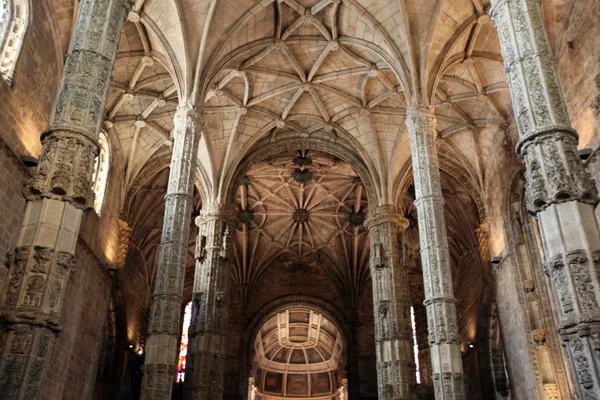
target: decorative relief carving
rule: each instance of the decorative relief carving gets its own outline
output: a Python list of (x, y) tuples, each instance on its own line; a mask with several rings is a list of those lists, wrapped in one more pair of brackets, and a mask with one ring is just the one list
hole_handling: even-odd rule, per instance
[(29, 201), (44, 198), (51, 198), (69, 202), (84, 210), (93, 207), (94, 193), (92, 189), (91, 179), (93, 174), (93, 162), (98, 152), (97, 143), (86, 138), (63, 132), (51, 132), (43, 140), (43, 148), (38, 167), (32, 178), (28, 181), (24, 188), (24, 195)]
[(587, 313), (599, 310), (598, 309), (598, 304), (594, 290), (588, 257), (584, 250), (579, 250), (567, 253), (566, 259), (570, 269), (573, 282), (578, 295), (579, 304), (582, 312)]
[[(91, 187), (94, 160), (98, 152), (97, 138), (123, 22), (128, 2), (124, 0), (81, 0), (71, 48), (67, 57), (49, 128), (42, 135), (42, 150), (36, 171), (24, 187), (24, 194), (29, 202), (46, 198), (68, 202), (81, 210), (93, 207), (94, 194)], [(0, 315), (5, 328), (0, 334), (1, 349), (0, 372), (0, 389), (3, 399), (13, 400), (26, 398), (32, 400), (40, 399), (54, 336), (61, 330), (59, 322), (62, 301), (68, 280), (75, 267), (72, 254), (59, 252), (47, 247), (36, 246), (16, 248), (12, 261), (5, 297), (5, 306)]]
[[(459, 338), (457, 324), (457, 318), (448, 251), (448, 243), (443, 211), (443, 204), (436, 146), (436, 123), (433, 111), (430, 107), (410, 107), (407, 111), (407, 123), (413, 163), (413, 170), (416, 198), (415, 204), (417, 208), (423, 265), (425, 295), (429, 332), (429, 343), (432, 348), (449, 344), (457, 347), (454, 353), (459, 354)], [(433, 365), (434, 386), (436, 398), (443, 399), (464, 399), (464, 393), (462, 367), (441, 376), (440, 362), (452, 366), (460, 365), (461, 360), (452, 360), (449, 352), (435, 350), (444, 358)]]
[[(203, 122), (202, 116), (194, 106), (187, 104), (179, 107), (175, 116), (174, 141), (166, 202), (163, 235), (159, 256), (148, 330), (149, 336), (147, 343), (155, 343), (150, 336), (157, 335), (167, 335), (175, 338), (172, 342), (176, 347), (179, 332), (180, 314), (184, 275), (183, 263), (186, 258), (181, 256), (186, 253), (189, 236), (189, 222), (193, 205), (194, 174), (196, 170), (197, 149)], [(153, 356), (153, 349), (147, 348), (141, 399), (170, 398), (172, 382), (176, 370), (175, 359), (172, 365), (165, 364), (158, 358)], [(197, 242), (196, 259), (203, 259), (206, 250), (206, 259), (210, 258), (209, 250), (210, 244), (203, 243), (200, 238)]]
[(577, 136), (569, 132), (551, 132), (521, 143), (520, 148), (520, 154), (528, 168), (525, 174), (528, 185), (526, 189), (526, 203), (529, 210), (533, 212), (539, 212), (553, 204), (571, 201), (578, 201), (590, 204), (597, 204), (598, 194), (594, 184), (579, 158), (576, 151), (577, 145)]

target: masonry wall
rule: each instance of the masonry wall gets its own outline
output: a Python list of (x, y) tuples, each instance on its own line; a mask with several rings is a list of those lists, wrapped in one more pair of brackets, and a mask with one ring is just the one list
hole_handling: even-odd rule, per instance
[(90, 398), (96, 376), (97, 366), (105, 329), (105, 323), (107, 314), (110, 288), (110, 276), (103, 266), (80, 239), (76, 254), (77, 270), (67, 289), (66, 299), (61, 318), (63, 331), (56, 341), (44, 391), (44, 398), (50, 400), (78, 400)]
[[(5, 254), (14, 248), (24, 213), (26, 203), (22, 195), (22, 187), (33, 170), (25, 167), (21, 161), (22, 156), (38, 157), (41, 151), (40, 135), (47, 127), (62, 72), (64, 54), (55, 21), (56, 17), (45, 0), (30, 1), (31, 18), (28, 30), (16, 68), (12, 88), (0, 78), (0, 176), (0, 290), (4, 286), (7, 270), (5, 266)], [(53, 358), (44, 393), (45, 398), (51, 400), (70, 399), (77, 400), (90, 398), (93, 389), (102, 342), (105, 335), (110, 288), (108, 268), (115, 263), (119, 241), (118, 218), (122, 161), (116, 156), (112, 158), (107, 191), (101, 218), (93, 210), (84, 216), (76, 253), (77, 269), (69, 284), (66, 295), (61, 320), (63, 331), (56, 341)]]
[(0, 79), (0, 143), (0, 228), (0, 261), (4, 264), (5, 254), (14, 246), (25, 209), (25, 202), (21, 194), (23, 183), (28, 174), (20, 159), (23, 155), (38, 157), (41, 150), (39, 135), (46, 128), (59, 82), (62, 63), (55, 44), (52, 20), (44, 1), (33, 1), (31, 5), (31, 17), (28, 33), (23, 44), (21, 54), (15, 71), (13, 84), (10, 88), (5, 80)]
[(550, 39), (552, 43), (556, 57), (558, 74), (573, 125), (580, 135), (580, 148), (588, 147), (596, 149), (600, 146), (600, 54), (598, 50), (600, 46), (600, 3), (596, 0), (544, 0), (542, 4)]

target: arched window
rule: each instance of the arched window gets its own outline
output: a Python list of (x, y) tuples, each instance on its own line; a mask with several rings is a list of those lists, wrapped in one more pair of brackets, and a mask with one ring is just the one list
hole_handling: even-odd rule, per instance
[(94, 208), (98, 215), (100, 215), (105, 195), (110, 163), (110, 154), (108, 138), (104, 132), (101, 132), (99, 138), (99, 144), (100, 150), (95, 162), (93, 181), (94, 183), (93, 188), (95, 195)]
[(0, 0), (0, 74), (4, 80), (11, 84), (15, 67), (21, 48), (26, 31), (29, 19), (29, 5), (28, 0)]
[(419, 350), (417, 342), (416, 327), (414, 308), (411, 305), (410, 309), (411, 323), (412, 333), (413, 347), (414, 355), (416, 370), (416, 381), (419, 385), (421, 383), (421, 379), (419, 359)]
[(178, 362), (176, 380), (177, 383), (183, 382), (185, 378), (185, 371), (188, 352), (188, 342), (189, 340), (188, 333), (191, 321), (191, 314), (192, 302), (189, 302), (185, 308), (183, 321), (182, 328), (182, 332), (180, 344), (180, 349), (178, 357)]

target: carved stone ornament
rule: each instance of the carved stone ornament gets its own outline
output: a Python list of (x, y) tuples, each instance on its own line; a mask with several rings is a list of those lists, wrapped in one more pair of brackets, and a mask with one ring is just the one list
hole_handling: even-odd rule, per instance
[[(165, 216), (156, 272), (156, 278), (148, 327), (149, 336), (146, 342), (146, 353), (141, 394), (143, 400), (170, 398), (176, 366), (176, 359), (169, 360), (174, 364), (165, 364), (162, 356), (165, 337), (170, 337), (169, 342), (173, 345), (167, 351), (173, 354), (177, 352), (180, 325), (183, 290), (185, 275), (185, 257), (190, 231), (190, 221), (194, 203), (193, 193), (199, 141), (204, 122), (202, 113), (191, 104), (186, 104), (178, 107), (174, 120), (174, 140), (167, 194), (165, 198)], [(197, 239), (196, 260), (203, 260), (212, 257), (208, 250), (212, 244), (201, 241), (201, 237)]]
[(98, 153), (98, 147), (95, 142), (77, 135), (65, 132), (53, 132), (46, 135), (43, 141), (43, 147), (37, 169), (33, 176), (26, 184), (24, 188), (24, 195), (29, 201), (44, 198), (50, 198), (68, 202), (82, 209), (88, 209), (93, 207), (95, 195), (92, 189), (92, 180), (94, 161)]
[(551, 205), (564, 202), (577, 201), (595, 205), (598, 201), (598, 194), (595, 186), (580, 160), (577, 153), (577, 137), (569, 132), (552, 132), (535, 138), (524, 143), (520, 149), (520, 153), (526, 165), (527, 169), (525, 174), (527, 182), (525, 199), (527, 207), (530, 211), (537, 213), (542, 211)]
[(193, 302), (190, 332), (190, 343), (188, 351), (188, 367), (186, 371), (186, 383), (184, 387), (187, 398), (206, 399), (220, 398), (224, 375), (224, 350), (223, 345), (227, 332), (231, 264), (228, 256), (231, 251), (231, 232), (236, 221), (235, 208), (215, 204), (205, 206), (196, 221), (202, 237), (198, 242), (202, 249), (196, 248), (197, 253), (205, 254), (202, 258), (197, 258), (192, 296)]
[[(460, 354), (460, 341), (457, 324), (456, 301), (454, 297), (451, 269), (449, 259), (448, 242), (443, 207), (444, 201), (442, 196), (436, 140), (437, 136), (435, 116), (432, 107), (412, 106), (408, 108), (406, 121), (411, 149), (416, 199), (415, 203), (419, 220), (418, 224), (421, 247), (425, 293), (425, 302), (429, 331), (429, 341), (432, 356), (436, 354), (438, 359), (432, 361), (435, 395), (436, 399), (449, 399), (453, 400), (464, 399), (463, 373), (461, 360), (453, 360), (451, 354)], [(442, 372), (442, 365), (451, 366), (452, 372)]]

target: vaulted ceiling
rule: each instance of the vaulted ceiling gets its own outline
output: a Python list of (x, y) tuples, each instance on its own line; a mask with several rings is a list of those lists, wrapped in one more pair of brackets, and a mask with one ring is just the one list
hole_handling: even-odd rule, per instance
[[(125, 24), (107, 104), (104, 128), (125, 169), (120, 216), (131, 224), (136, 261), (146, 269), (138, 278), (150, 282), (161, 226), (162, 204), (172, 146), (173, 117), (178, 104), (193, 101), (206, 117), (198, 154), (197, 207), (203, 202), (224, 201), (234, 192), (240, 223), (234, 238), (234, 284), (250, 288), (273, 264), (318, 265), (346, 292), (364, 291), (369, 282), (367, 232), (358, 220), (379, 204), (399, 203), (410, 215), (411, 155), (405, 125), (406, 108), (413, 103), (435, 106), (441, 166), (452, 255), (458, 280), (474, 275), (475, 228), (488, 217), (484, 198), (494, 187), (491, 177), (499, 151), (513, 152), (508, 130), (513, 121), (496, 31), (489, 17), (490, 0), (396, 0), (132, 0), (132, 10)], [(343, 145), (354, 153), (355, 163), (304, 146), (290, 148), (249, 165), (242, 183), (233, 179), (246, 159), (268, 144), (285, 142), (290, 139)], [(55, 14), (57, 37), (65, 53), (77, 10), (76, 0), (46, 0)], [(568, 10), (564, 0), (542, 0), (552, 41), (562, 35), (560, 20)], [(463, 316), (469, 327), (474, 325), (475, 311), (467, 308)], [(358, 179), (358, 171), (365, 171), (375, 193), (368, 194), (366, 179)], [(418, 248), (416, 225), (410, 228), (414, 251)], [(414, 266), (414, 289), (418, 296), (419, 266)], [(486, 288), (477, 285), (478, 299)]]
[(267, 320), (262, 326), (254, 342), (253, 371), (254, 384), (265, 400), (275, 400), (291, 398), (317, 399), (330, 400), (339, 390), (344, 373), (344, 342), (336, 326), (325, 315), (310, 309), (297, 307), (280, 311)]
[(319, 265), (345, 294), (355, 293), (358, 297), (364, 292), (369, 281), (368, 256), (369, 244), (367, 232), (362, 224), (368, 211), (368, 203), (363, 183), (350, 164), (322, 152), (299, 150), (282, 153), (254, 165), (249, 171), (238, 190), (237, 202), (239, 225), (235, 233), (233, 283), (242, 287), (252, 287), (269, 268), (288, 263), (295, 268), (305, 268), (309, 265)]

